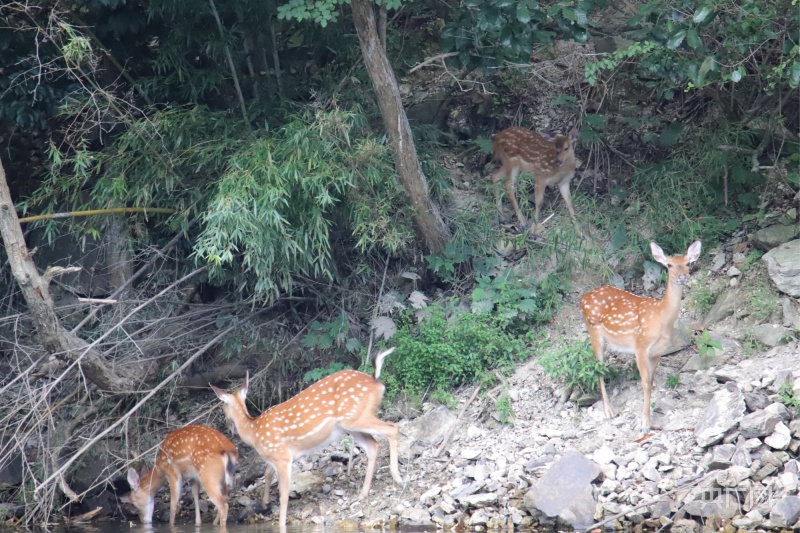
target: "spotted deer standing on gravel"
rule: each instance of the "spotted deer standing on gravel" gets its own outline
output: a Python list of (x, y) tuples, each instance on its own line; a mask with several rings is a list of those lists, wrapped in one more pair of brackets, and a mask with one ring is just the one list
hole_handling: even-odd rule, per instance
[(570, 183), (580, 163), (575, 157), (574, 144), (580, 134), (576, 126), (566, 136), (562, 135), (551, 136), (545, 133), (517, 127), (509, 127), (493, 137), (493, 152), (496, 158), (500, 160), (502, 166), (490, 176), (494, 187), (498, 213), (502, 212), (500, 193), (496, 186), (497, 182), (504, 178), (506, 194), (520, 224), (527, 229), (527, 222), (517, 202), (515, 194), (516, 179), (521, 171), (532, 173), (535, 181), (535, 210), (534, 225), (538, 224), (546, 187), (557, 184), (571, 217), (575, 219), (570, 190)]
[[(664, 351), (670, 346), (674, 326), (680, 310), (682, 290), (689, 278), (689, 265), (698, 259), (701, 251), (701, 241), (696, 241), (690, 245), (685, 256), (665, 256), (663, 250), (654, 242), (649, 243), (655, 260), (668, 268), (668, 279), (666, 292), (662, 300), (642, 297), (611, 286), (603, 286), (583, 295), (580, 300), (581, 310), (594, 352), (599, 361), (604, 361), (604, 350), (608, 348), (624, 353), (635, 354), (643, 392), (642, 431), (647, 434), (651, 426), (650, 413), (654, 375)], [(604, 377), (600, 376), (599, 381), (606, 417), (613, 417), (605, 386)]]
[(199, 503), (199, 481), (218, 510), (214, 523), (225, 528), (228, 512), (228, 494), (233, 486), (235, 469), (239, 457), (236, 447), (221, 433), (213, 428), (197, 425), (189, 425), (169, 433), (160, 446), (156, 456), (156, 461), (152, 470), (139, 473), (134, 468), (129, 468), (127, 477), (132, 491), (127, 499), (136, 507), (142, 524), (152, 524), (155, 496), (166, 476), (170, 490), (170, 525), (174, 525), (176, 516), (179, 509), (182, 483), (187, 478), (191, 480), (195, 511), (195, 522), (198, 526), (202, 523)]
[(344, 433), (349, 433), (365, 451), (368, 459), (364, 483), (359, 498), (365, 498), (368, 494), (375, 469), (379, 446), (375, 436), (381, 435), (388, 439), (390, 452), (390, 471), (395, 483), (402, 483), (398, 465), (398, 425), (377, 419), (376, 412), (382, 400), (385, 389), (379, 378), (384, 358), (395, 349), (391, 348), (379, 354), (375, 360), (375, 371), (373, 376), (354, 370), (342, 370), (324, 378), (285, 402), (272, 407), (257, 417), (250, 417), (245, 403), (249, 381), (249, 374), (239, 389), (231, 394), (212, 386), (214, 391), (223, 403), (223, 410), (232, 428), (246, 444), (254, 448), (267, 462), (263, 503), (268, 506), (273, 467), (277, 474), (280, 505), (279, 525), (281, 530), (285, 532), (292, 465), (294, 460), (337, 439)]

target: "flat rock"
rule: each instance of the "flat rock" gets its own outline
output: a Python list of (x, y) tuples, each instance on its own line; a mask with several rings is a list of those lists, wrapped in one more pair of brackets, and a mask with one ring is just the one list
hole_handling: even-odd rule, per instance
[(762, 257), (762, 261), (766, 263), (769, 275), (776, 287), (782, 292), (794, 297), (800, 296), (800, 262), (796, 260), (800, 255), (800, 239), (795, 239), (769, 251)]
[(776, 346), (784, 341), (785, 335), (787, 333), (786, 329), (779, 325), (773, 324), (759, 324), (753, 328), (753, 334), (757, 341), (767, 346), (772, 347)]
[(723, 320), (734, 313), (739, 302), (739, 290), (730, 288), (718, 296), (715, 303), (702, 321), (702, 327), (707, 328)]
[(788, 427), (782, 422), (778, 422), (774, 429), (774, 432), (769, 436), (764, 439), (764, 443), (768, 445), (771, 448), (777, 450), (786, 450), (791, 442), (791, 433)]
[(743, 417), (739, 424), (740, 433), (745, 439), (765, 437), (772, 434), (777, 424), (781, 421), (781, 417), (778, 413), (769, 411), (762, 409), (749, 414)]
[(787, 496), (778, 501), (770, 513), (770, 520), (776, 527), (792, 527), (800, 518), (800, 497), (794, 496)]
[(716, 477), (716, 481), (720, 486), (729, 488), (738, 486), (741, 482), (750, 477), (751, 473), (749, 468), (741, 466), (731, 466), (730, 468), (720, 471)]
[(601, 474), (600, 467), (577, 451), (569, 451), (559, 460), (554, 463), (537, 482), (534, 488), (525, 495), (524, 504), (533, 515), (538, 511), (550, 517), (556, 517), (576, 528), (584, 528), (594, 522), (596, 503), (593, 497), (591, 482)]
[(746, 410), (743, 395), (734, 384), (728, 383), (725, 388), (716, 392), (711, 401), (701, 414), (696, 425), (694, 434), (699, 446), (705, 447), (720, 441), (728, 430), (734, 427)]
[(756, 231), (751, 237), (751, 242), (755, 247), (764, 251), (770, 250), (794, 239), (798, 236), (798, 228), (797, 224), (776, 224)]
[(427, 510), (418, 508), (407, 508), (400, 515), (400, 520), (403, 525), (412, 526), (425, 526), (433, 524), (430, 513)]
[(462, 505), (470, 507), (481, 507), (495, 503), (498, 499), (498, 495), (495, 493), (478, 493), (458, 498), (458, 500)]
[(445, 436), (448, 432), (459, 424), (457, 417), (446, 406), (439, 406), (400, 427), (401, 436), (399, 440), (398, 453), (400, 461), (407, 462), (419, 455), (427, 448), (431, 447)]

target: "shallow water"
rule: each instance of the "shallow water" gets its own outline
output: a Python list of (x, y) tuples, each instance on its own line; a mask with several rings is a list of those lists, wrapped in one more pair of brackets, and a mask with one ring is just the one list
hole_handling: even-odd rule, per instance
[[(209, 523), (205, 523), (199, 526), (192, 524), (177, 524), (173, 527), (166, 524), (156, 524), (152, 526), (143, 526), (137, 521), (127, 522), (103, 522), (81, 525), (59, 525), (46, 529), (38, 529), (34, 531), (46, 531), (50, 533), (186, 533), (220, 533), (220, 528)], [(228, 533), (279, 533), (279, 528), (269, 523), (245, 524), (229, 523), (224, 531)], [(313, 526), (290, 526), (286, 527), (286, 533), (338, 533), (342, 531), (335, 528), (326, 528)], [(9, 529), (0, 526), (0, 532), (7, 533), (20, 530)]]

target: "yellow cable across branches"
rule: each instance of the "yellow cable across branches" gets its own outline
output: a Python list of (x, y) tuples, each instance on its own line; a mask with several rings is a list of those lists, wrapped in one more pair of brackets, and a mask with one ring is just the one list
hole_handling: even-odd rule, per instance
[(178, 210), (167, 208), (129, 207), (131, 208), (115, 208), (81, 211), (65, 212), (27, 217), (18, 219), (20, 223), (27, 222), (31, 222), (49, 219), (59, 219), (72, 217), (98, 215), (102, 214), (123, 213), (131, 213), (138, 212), (160, 214), (174, 214)]

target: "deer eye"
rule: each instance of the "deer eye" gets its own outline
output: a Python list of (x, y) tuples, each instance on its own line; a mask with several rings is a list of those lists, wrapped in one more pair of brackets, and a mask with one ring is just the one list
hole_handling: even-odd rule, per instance
[(674, 265), (671, 263), (669, 263), (667, 264), (668, 268), (673, 268)]

